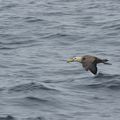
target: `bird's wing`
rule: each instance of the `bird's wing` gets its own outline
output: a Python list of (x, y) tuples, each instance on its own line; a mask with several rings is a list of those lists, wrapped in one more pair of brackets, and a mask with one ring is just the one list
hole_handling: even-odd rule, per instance
[(88, 69), (94, 74), (98, 73), (97, 72), (97, 68), (96, 64), (91, 64)]
[(98, 73), (97, 72), (96, 59), (92, 57), (90, 58), (89, 56), (89, 59), (87, 58), (84, 59), (82, 63), (82, 64), (86, 71), (87, 70), (88, 71), (89, 70), (94, 74)]

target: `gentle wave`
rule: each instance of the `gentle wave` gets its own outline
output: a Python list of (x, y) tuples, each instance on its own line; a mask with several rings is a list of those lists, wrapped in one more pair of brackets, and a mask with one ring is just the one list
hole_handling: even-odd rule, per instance
[(46, 117), (34, 117), (36, 118), (32, 117), (29, 117), (24, 119), (25, 120), (48, 120), (44, 118)]
[[(120, 80), (119, 82), (120, 78), (120, 75), (112, 75), (99, 73), (97, 76), (93, 77), (89, 78), (91, 77), (86, 77), (80, 78), (83, 82), (84, 80), (83, 84), (78, 84), (74, 86), (75, 88), (84, 89), (104, 89), (119, 90), (120, 88)], [(75, 82), (74, 80), (73, 82)]]
[(37, 90), (35, 91), (40, 90), (54, 91), (59, 91), (55, 89), (42, 84), (37, 84), (39, 83), (30, 82), (32, 83), (23, 84), (11, 87), (9, 90), (11, 92), (19, 92), (32, 91)]
[(0, 11), (8, 10), (16, 7), (17, 9), (18, 5), (19, 4), (13, 3), (9, 3), (5, 5), (0, 8)]
[(94, 83), (89, 85), (86, 85), (91, 88), (108, 88), (116, 90), (115, 89), (117, 90), (120, 89), (120, 80), (119, 82), (120, 78), (120, 75), (112, 75), (99, 73), (98, 76), (97, 76), (93, 79), (97, 80), (98, 83)]
[(16, 118), (10, 115), (8, 115), (4, 117), (0, 117), (0, 120), (18, 120)]
[(118, 74), (107, 74), (99, 73), (93, 78), (98, 79), (96, 78), (100, 79), (101, 78), (110, 80), (111, 79), (115, 79), (113, 78), (117, 79), (120, 78), (120, 75)]
[[(8, 115), (4, 117), (0, 117), (0, 120), (21, 120), (19, 118), (15, 117), (12, 116), (12, 115)], [(43, 117), (24, 117), (26, 118), (22, 118), (22, 120), (47, 120)]]
[(41, 23), (45, 22), (49, 22), (46, 20), (34, 17), (27, 17), (23, 19), (25, 20), (25, 21), (29, 23), (36, 23), (43, 22)]
[(28, 101), (35, 102), (40, 102), (44, 103), (49, 102), (49, 100), (41, 98), (30, 96), (29, 96), (24, 99), (27, 99)]
[(108, 88), (112, 90), (120, 90), (120, 81), (115, 80), (117, 81), (113, 80), (111, 81), (103, 82), (99, 83), (95, 83), (87, 85), (85, 85), (85, 87), (90, 88), (96, 88), (94, 89), (103, 88)]
[(50, 38), (50, 39), (63, 37), (69, 36), (70, 35), (59, 33), (54, 33), (56, 34), (52, 34), (44, 37), (42, 38)]
[[(38, 105), (46, 107), (48, 107), (43, 105), (53, 106), (54, 107), (59, 106), (60, 108), (59, 104), (61, 104), (61, 101), (53, 97), (46, 97), (40, 96), (42, 97), (30, 96), (26, 96), (28, 97), (24, 97), (22, 100), (25, 102), (22, 104), (26, 103), (27, 105), (28, 101), (31, 105), (33, 104), (34, 105)], [(21, 102), (20, 104), (22, 105)], [(19, 101), (18, 100), (18, 102), (19, 102)], [(62, 106), (61, 105), (61, 107), (62, 107)]]
[[(104, 29), (116, 30), (120, 30), (120, 24), (119, 23), (117, 24), (114, 23), (109, 25), (105, 25), (101, 28)], [(114, 21), (113, 20), (113, 22), (114, 22)]]
[(42, 44), (36, 43), (32, 43), (28, 42), (30, 43), (15, 43), (11, 44), (10, 42), (10, 45), (7, 44), (0, 46), (0, 50), (15, 50), (21, 48), (27, 48), (31, 47), (40, 46)]

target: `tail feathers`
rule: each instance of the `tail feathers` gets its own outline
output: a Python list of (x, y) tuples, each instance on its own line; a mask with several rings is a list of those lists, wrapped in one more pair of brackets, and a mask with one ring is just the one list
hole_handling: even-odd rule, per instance
[(110, 60), (104, 59), (101, 61), (105, 64), (111, 65), (113, 64), (107, 62)]
[(106, 59), (102, 59), (102, 62), (105, 63), (109, 60)]

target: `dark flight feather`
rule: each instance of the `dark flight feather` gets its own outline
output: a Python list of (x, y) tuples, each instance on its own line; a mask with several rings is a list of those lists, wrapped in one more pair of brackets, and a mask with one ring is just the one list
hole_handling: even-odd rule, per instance
[(88, 71), (90, 71), (94, 74), (98, 73), (97, 72), (97, 66), (96, 61), (96, 57), (89, 56), (88, 58), (88, 56), (84, 56), (82, 60), (82, 64), (86, 71), (90, 70)]
[(98, 73), (97, 72), (97, 68), (96, 64), (92, 64), (89, 66), (89, 70), (94, 74)]

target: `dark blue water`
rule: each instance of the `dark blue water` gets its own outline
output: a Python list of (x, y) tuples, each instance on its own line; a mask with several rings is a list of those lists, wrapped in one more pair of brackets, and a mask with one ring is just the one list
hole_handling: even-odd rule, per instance
[[(0, 0), (0, 120), (116, 120), (120, 119), (120, 1), (118, 0), (53, 0)], [(112, 65), (104, 65), (100, 64), (98, 67), (98, 75), (94, 76), (89, 72), (85, 71), (80, 64), (75, 63), (71, 64), (66, 63), (66, 59), (73, 56), (80, 56), (85, 54), (96, 55), (96, 56), (108, 59)]]

